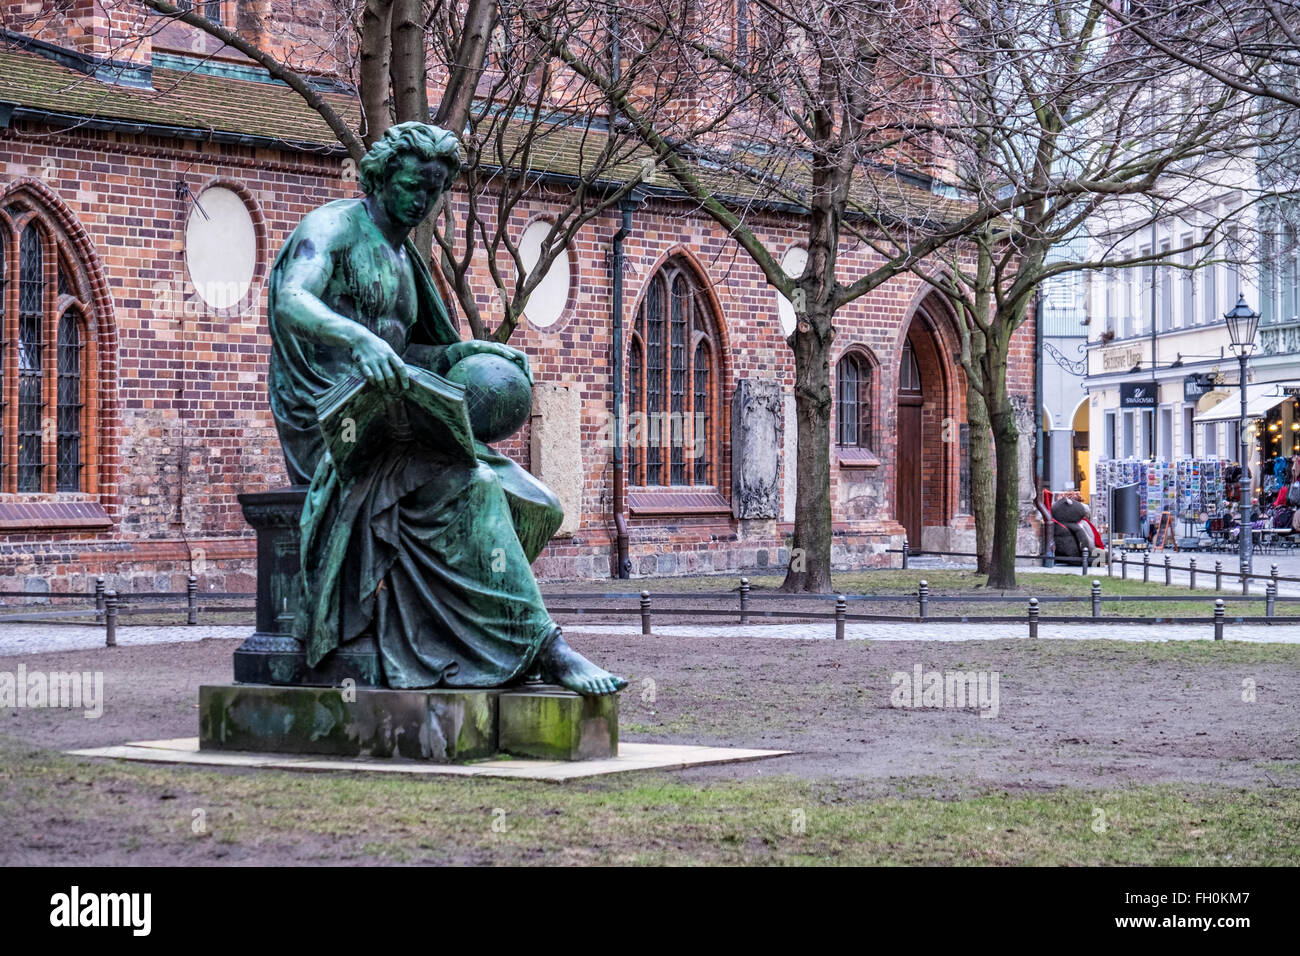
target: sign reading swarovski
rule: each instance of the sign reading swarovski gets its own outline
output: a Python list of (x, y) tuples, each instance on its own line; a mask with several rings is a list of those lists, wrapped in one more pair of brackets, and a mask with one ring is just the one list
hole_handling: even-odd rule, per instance
[(1138, 382), (1120, 383), (1120, 406), (1124, 408), (1154, 408), (1157, 403), (1157, 383), (1149, 382)]

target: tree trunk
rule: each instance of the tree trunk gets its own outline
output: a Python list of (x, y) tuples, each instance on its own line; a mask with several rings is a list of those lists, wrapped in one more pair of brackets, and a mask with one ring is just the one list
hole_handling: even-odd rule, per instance
[(1019, 525), (1019, 432), (1007, 387), (1007, 343), (996, 335), (989, 337), (986, 366), (989, 370), (986, 392), (996, 460), (993, 535), (988, 582), (990, 588), (1008, 589), (1016, 587), (1015, 561), (1017, 533)]
[[(428, 97), (425, 40), (422, 18), (422, 0), (394, 0), (391, 29), (392, 44), (391, 75), (395, 117), (397, 124), (409, 121), (429, 122), (430, 112)], [(425, 255), (427, 264), (434, 270), (438, 265), (433, 249), (437, 210), (435, 210), (413, 230), (412, 239), (416, 247)]]
[(479, 79), (482, 74), (491, 37), (498, 21), (498, 0), (469, 0), (466, 10), (455, 55), (455, 62), (434, 120), (435, 124), (460, 135), (467, 123)]
[[(968, 465), (970, 473), (971, 505), (975, 525), (977, 573), (985, 576), (990, 573), (995, 509), (994, 502), (994, 473), (988, 410), (982, 390), (982, 380), (971, 381), (968, 373), (967, 400), (967, 420), (969, 431)], [(972, 334), (972, 349), (976, 348), (974, 338), (984, 339), (978, 331)], [(977, 374), (981, 364), (972, 362)]]
[(392, 123), (390, 88), (391, 81), (390, 66), (392, 49), (391, 30), (393, 0), (367, 0), (362, 16), (359, 95), (362, 109), (361, 131), (366, 147), (372, 146)]
[(797, 486), (793, 540), (787, 574), (781, 588), (785, 592), (829, 593), (832, 589), (831, 567), (832, 513), (830, 498), (830, 425), (831, 395), (829, 381), (829, 352), (833, 336), (829, 314), (816, 315), (811, 312), (801, 317), (794, 336), (796, 417), (797, 423)]

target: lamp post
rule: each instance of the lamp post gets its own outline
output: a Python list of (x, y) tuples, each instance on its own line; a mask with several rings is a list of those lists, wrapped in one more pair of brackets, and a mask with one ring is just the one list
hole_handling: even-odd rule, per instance
[(1246, 304), (1244, 296), (1239, 294), (1238, 303), (1224, 315), (1226, 322), (1232, 350), (1238, 357), (1241, 416), (1239, 431), (1241, 446), (1240, 463), (1241, 467), (1239, 552), (1242, 575), (1251, 574), (1253, 536), (1251, 525), (1251, 511), (1252, 487), (1249, 464), (1251, 455), (1247, 427), (1247, 364), (1249, 355), (1253, 349), (1259, 315)]

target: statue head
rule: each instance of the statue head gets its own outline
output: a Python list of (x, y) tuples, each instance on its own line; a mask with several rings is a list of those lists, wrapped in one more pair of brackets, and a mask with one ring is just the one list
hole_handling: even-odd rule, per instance
[(423, 220), (460, 170), (459, 141), (451, 132), (428, 124), (412, 121), (390, 127), (372, 146), (359, 164), (359, 181), (362, 191), (382, 204), (390, 220), (412, 228)]

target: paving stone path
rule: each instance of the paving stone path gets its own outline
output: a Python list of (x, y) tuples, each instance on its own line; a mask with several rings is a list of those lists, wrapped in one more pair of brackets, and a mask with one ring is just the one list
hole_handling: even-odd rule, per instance
[[(1028, 623), (929, 624), (894, 622), (846, 622), (845, 635), (847, 640), (952, 642), (1028, 638)], [(98, 648), (104, 646), (104, 634), (101, 628), (62, 624), (14, 624), (0, 627), (0, 657)], [(1099, 639), (1127, 641), (1213, 640), (1213, 625), (1208, 619), (1204, 624), (1186, 625), (1062, 623), (1041, 622), (1039, 626), (1039, 639)], [(834, 622), (829, 620), (821, 623), (726, 625), (694, 625), (664, 621), (653, 624), (654, 635), (714, 640), (747, 637), (809, 640), (834, 638)], [(249, 626), (133, 626), (118, 626), (117, 639), (120, 646), (196, 641), (204, 639), (244, 639), (250, 632)], [(1233, 624), (1230, 620), (1225, 626), (1225, 639), (1265, 643), (1300, 643), (1300, 625)], [(566, 633), (640, 637), (640, 622), (628, 624), (579, 624), (566, 626)]]

